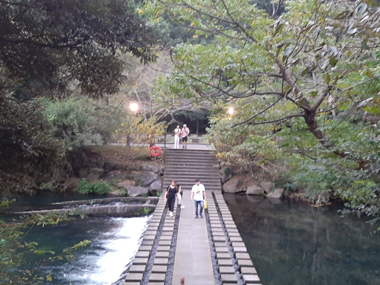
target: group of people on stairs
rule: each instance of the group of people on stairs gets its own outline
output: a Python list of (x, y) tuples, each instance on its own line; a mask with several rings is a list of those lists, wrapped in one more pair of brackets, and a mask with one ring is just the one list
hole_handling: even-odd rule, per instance
[[(191, 192), (190, 200), (194, 200), (195, 212), (195, 219), (199, 216), (203, 219), (203, 214), (204, 204), (206, 200), (206, 194), (204, 185), (200, 183), (200, 179), (195, 179), (195, 185), (193, 185)], [(167, 203), (169, 210), (169, 217), (173, 217), (174, 204), (176, 197), (178, 200), (178, 206), (181, 206), (182, 209), (186, 207), (182, 203), (183, 201), (181, 192), (182, 192), (181, 186), (177, 182), (173, 180), (167, 188), (165, 195), (165, 199), (167, 199)], [(199, 211), (197, 210), (199, 206)]]
[(190, 131), (186, 124), (184, 124), (182, 130), (178, 124), (176, 128), (174, 131), (174, 139), (175, 137), (174, 144), (174, 149), (179, 149), (179, 144), (180, 138), (183, 146), (182, 149), (187, 149), (187, 144), (188, 138)]

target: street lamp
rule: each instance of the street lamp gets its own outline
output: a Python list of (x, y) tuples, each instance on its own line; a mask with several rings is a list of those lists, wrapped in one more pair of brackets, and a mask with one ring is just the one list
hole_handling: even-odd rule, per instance
[[(135, 102), (131, 102), (133, 103), (130, 103), (129, 107), (132, 112), (133, 112), (135, 116), (137, 116), (137, 112), (139, 108), (139, 105)], [(128, 131), (127, 138), (127, 145), (130, 146), (131, 144), (131, 137), (129, 132)]]
[(132, 112), (136, 113), (138, 111), (139, 107), (139, 105), (137, 103), (133, 102), (134, 103), (130, 103), (129, 107)]

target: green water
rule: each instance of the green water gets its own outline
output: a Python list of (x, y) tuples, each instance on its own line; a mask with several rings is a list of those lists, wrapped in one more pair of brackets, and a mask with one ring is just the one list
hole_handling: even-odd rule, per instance
[(321, 208), (316, 208), (255, 197), (228, 194), (224, 196), (263, 285), (344, 285), (367, 285), (380, 284), (380, 233), (373, 235), (374, 228), (360, 219), (353, 216), (341, 218), (337, 212), (337, 207)]

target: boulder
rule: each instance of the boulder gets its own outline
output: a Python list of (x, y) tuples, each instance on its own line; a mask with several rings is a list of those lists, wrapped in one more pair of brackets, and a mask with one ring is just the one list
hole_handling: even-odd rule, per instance
[(150, 171), (148, 172), (144, 172), (142, 176), (141, 177), (141, 183), (140, 183), (142, 187), (144, 187), (148, 186), (154, 181), (158, 179), (158, 175), (155, 173)]
[(105, 172), (103, 168), (91, 168), (90, 171), (89, 176), (88, 174), (87, 178), (89, 182), (93, 182), (97, 180), (100, 180), (103, 176)]
[(153, 182), (149, 187), (149, 191), (150, 195), (155, 196), (157, 196), (157, 194), (162, 192), (162, 182), (159, 180), (157, 180)]
[(130, 189), (129, 188), (128, 195), (129, 196), (134, 197), (144, 195), (148, 195), (149, 193), (149, 189), (145, 187), (144, 187), (135, 186)]
[(131, 188), (135, 186), (135, 181), (128, 180), (124, 180), (124, 181), (117, 183), (116, 186), (123, 189), (127, 191), (131, 189)]
[(87, 168), (83, 168), (84, 169), (80, 169), (78, 172), (79, 178), (85, 178), (89, 175), (90, 171), (91, 170)]
[(99, 167), (97, 164), (97, 161), (93, 159), (89, 159), (87, 162), (87, 166), (90, 168), (101, 168), (103, 167)]
[(105, 161), (103, 168), (104, 168), (106, 172), (108, 172), (112, 171), (116, 169), (116, 164), (115, 162), (111, 162), (107, 161), (106, 163)]
[(225, 183), (232, 178), (233, 174), (232, 170), (229, 168), (225, 166), (226, 167), (224, 167), (219, 171), (221, 179), (221, 183), (223, 184)]
[(279, 199), (283, 196), (284, 192), (284, 190), (280, 188), (279, 189), (275, 189), (273, 192), (269, 192), (267, 195), (267, 198), (275, 199)]
[(153, 172), (159, 175), (163, 175), (164, 169), (164, 167), (163, 166), (156, 163), (144, 163), (142, 166), (142, 170), (146, 172)]
[(103, 167), (107, 173), (108, 172), (115, 170), (124, 170), (125, 168), (123, 164), (114, 162), (106, 161), (108, 162), (105, 162)]
[(141, 178), (143, 174), (143, 172), (139, 171), (132, 171), (129, 175), (129, 179), (131, 179), (135, 181), (137, 181), (141, 180)]
[(102, 168), (104, 168), (105, 162), (102, 158), (98, 158), (96, 162), (97, 167)]
[(261, 196), (264, 194), (264, 189), (256, 185), (250, 185), (252, 186), (248, 186), (246, 193), (246, 194), (250, 195), (254, 195)]
[(123, 171), (119, 170), (115, 170), (106, 174), (106, 177), (105, 175), (104, 180), (109, 182), (112, 181), (118, 181), (125, 180), (127, 176), (127, 173)]
[(273, 188), (275, 186), (273, 182), (267, 181), (261, 181), (260, 184), (261, 188), (264, 189), (265, 193), (269, 193), (271, 192), (271, 188)]
[(244, 191), (243, 187), (240, 186), (242, 186), (240, 182), (241, 178), (242, 177), (236, 176), (232, 178), (224, 184), (223, 185), (223, 191), (227, 193), (235, 193)]
[(80, 178), (74, 177), (70, 177), (65, 181), (64, 185), (64, 189), (66, 190), (70, 190), (68, 191), (75, 189), (78, 185), (81, 180)]

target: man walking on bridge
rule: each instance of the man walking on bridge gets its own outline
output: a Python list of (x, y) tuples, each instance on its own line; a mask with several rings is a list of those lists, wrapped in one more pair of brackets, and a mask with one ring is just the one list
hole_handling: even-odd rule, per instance
[(203, 217), (202, 212), (203, 210), (204, 200), (206, 200), (205, 188), (203, 184), (200, 184), (200, 180), (198, 179), (195, 180), (196, 184), (192, 187), (191, 194), (191, 198), (190, 196), (191, 201), (194, 197), (195, 207), (195, 218), (198, 218), (198, 204), (200, 207), (200, 212), (199, 210), (200, 216), (202, 219)]

